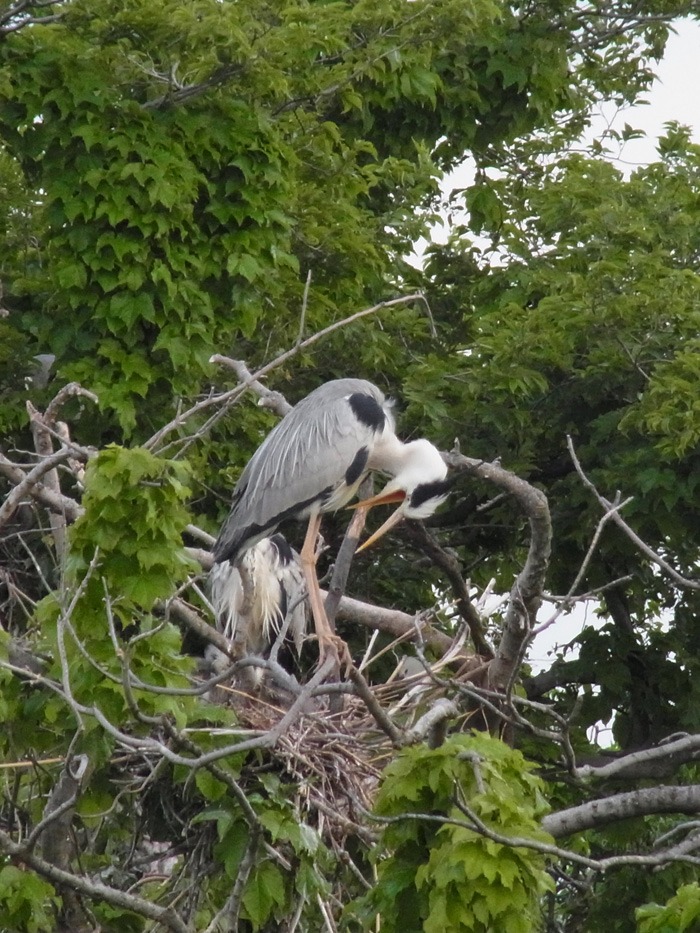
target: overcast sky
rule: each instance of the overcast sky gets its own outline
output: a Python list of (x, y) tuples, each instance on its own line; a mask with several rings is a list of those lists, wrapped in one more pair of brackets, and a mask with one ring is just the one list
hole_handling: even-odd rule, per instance
[[(646, 133), (646, 138), (628, 141), (619, 153), (613, 153), (612, 160), (625, 172), (654, 161), (658, 158), (656, 147), (658, 137), (664, 134), (664, 124), (674, 120), (692, 127), (694, 141), (700, 144), (700, 21), (687, 19), (677, 21), (668, 42), (664, 57), (656, 69), (658, 76), (642, 104), (619, 111), (612, 105), (603, 107), (586, 138), (589, 141), (602, 135), (608, 125), (621, 131), (626, 123)], [(451, 190), (464, 188), (472, 184), (474, 176), (473, 166), (469, 160), (455, 170), (442, 182), (443, 193), (449, 194)], [(449, 234), (449, 227), (437, 224), (433, 229), (432, 238), (434, 242), (445, 242)], [(420, 265), (428, 241), (420, 239), (412, 260), (416, 265)]]
[(683, 20), (676, 23), (676, 33), (670, 36), (664, 57), (657, 67), (657, 79), (646, 97), (647, 103), (616, 114), (614, 107), (607, 108), (594, 128), (598, 133), (605, 128), (606, 121), (613, 120), (614, 127), (621, 130), (626, 123), (647, 133), (647, 139), (629, 140), (621, 154), (620, 167), (632, 169), (639, 165), (649, 163), (657, 158), (656, 139), (664, 133), (664, 123), (674, 120), (692, 127), (694, 142), (700, 143), (700, 23), (696, 20)]

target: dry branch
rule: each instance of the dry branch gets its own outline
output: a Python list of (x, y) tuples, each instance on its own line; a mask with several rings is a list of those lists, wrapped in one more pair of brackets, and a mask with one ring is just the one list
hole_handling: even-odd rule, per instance
[(576, 776), (582, 780), (594, 779), (598, 780), (626, 778), (635, 778), (650, 775), (650, 767), (656, 764), (666, 767), (672, 763), (675, 769), (682, 764), (698, 760), (700, 756), (700, 734), (689, 735), (683, 734), (678, 737), (673, 736), (664, 742), (656, 746), (627, 754), (603, 765), (583, 765), (577, 769)]
[(173, 908), (159, 906), (137, 895), (123, 891), (57, 867), (46, 860), (26, 850), (24, 845), (16, 842), (5, 832), (0, 829), (0, 849), (17, 863), (25, 866), (59, 887), (66, 887), (95, 901), (107, 903), (119, 908), (129, 911), (157, 922), (175, 933), (193, 933), (192, 929), (186, 924)]
[(197, 432), (197, 436), (203, 435), (213, 424), (233, 404), (256, 382), (297, 354), (334, 332), (350, 325), (363, 318), (388, 308), (412, 302), (421, 302), (427, 307), (425, 296), (419, 292), (410, 295), (385, 301), (355, 313), (322, 329), (284, 352), (252, 374), (249, 380), (223, 393), (210, 395), (173, 419), (147, 440), (143, 446), (150, 450), (157, 450), (166, 436), (181, 427), (192, 417), (213, 407), (217, 413)]
[(609, 825), (624, 819), (663, 813), (681, 813), (694, 816), (700, 812), (700, 784), (689, 786), (666, 786), (648, 787), (595, 800), (548, 815), (542, 821), (542, 827), (557, 839), (592, 828)]
[(0, 452), (0, 472), (15, 485), (26, 483), (26, 491), (35, 499), (48, 508), (51, 512), (65, 517), (67, 521), (74, 521), (82, 514), (83, 510), (72, 498), (56, 492), (40, 482), (34, 481), (27, 482), (28, 472), (16, 465)]
[(456, 471), (469, 473), (498, 486), (514, 497), (528, 519), (530, 527), (530, 543), (526, 562), (511, 588), (509, 601), (505, 614), (501, 639), (489, 669), (489, 681), (495, 689), (507, 690), (512, 683), (522, 662), (530, 634), (535, 626), (536, 615), (542, 600), (546, 573), (551, 549), (551, 521), (546, 496), (538, 489), (497, 464), (472, 459), (454, 451), (444, 455), (446, 462)]
[[(600, 504), (613, 521), (635, 545), (645, 555), (680, 586), (693, 589), (700, 589), (700, 581), (685, 578), (662, 557), (646, 544), (629, 526), (622, 518), (619, 513), (621, 505), (611, 502), (601, 495), (593, 483), (585, 474), (575, 451), (571, 437), (567, 437), (567, 445), (576, 470), (583, 483), (594, 495)], [(624, 504), (632, 500), (628, 499)]]

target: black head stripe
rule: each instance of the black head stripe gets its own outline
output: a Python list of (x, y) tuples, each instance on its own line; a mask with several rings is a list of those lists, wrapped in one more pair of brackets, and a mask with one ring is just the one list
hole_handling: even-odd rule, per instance
[(345, 473), (345, 482), (348, 486), (352, 486), (362, 475), (365, 469), (369, 456), (369, 452), (368, 448), (363, 446), (357, 452), (352, 462)]
[(442, 499), (447, 496), (452, 485), (452, 481), (449, 478), (444, 480), (437, 480), (432, 482), (420, 484), (412, 491), (410, 498), (410, 508), (416, 508), (431, 499)]
[(372, 396), (362, 393), (353, 393), (348, 400), (353, 412), (355, 416), (361, 423), (377, 432), (383, 429), (385, 424), (386, 418), (384, 411), (379, 403)]

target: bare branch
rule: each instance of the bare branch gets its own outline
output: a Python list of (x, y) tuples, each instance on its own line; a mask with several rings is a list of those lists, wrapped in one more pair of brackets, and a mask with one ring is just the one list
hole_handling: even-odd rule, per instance
[(639, 776), (639, 768), (646, 768), (653, 763), (658, 762), (668, 766), (672, 761), (676, 765), (700, 759), (700, 734), (688, 735), (683, 734), (679, 737), (674, 737), (656, 746), (631, 753), (600, 766), (584, 765), (577, 769), (576, 776), (584, 780), (593, 778), (597, 780), (626, 778)]
[(210, 358), (209, 362), (229, 366), (236, 374), (240, 383), (244, 384), (260, 397), (259, 406), (270, 409), (283, 417), (292, 409), (292, 405), (287, 401), (281, 393), (269, 389), (252, 375), (244, 362), (216, 354)]
[[(568, 435), (567, 445), (576, 470), (583, 483), (594, 495), (605, 511), (610, 514), (612, 519), (615, 523), (635, 545), (644, 554), (679, 585), (685, 587), (693, 589), (700, 589), (700, 581), (687, 579), (680, 574), (638, 536), (621, 517), (617, 511), (620, 507), (609, 501), (599, 493), (595, 486), (584, 472), (575, 451), (572, 439)], [(628, 499), (625, 504), (632, 500)]]
[(399, 610), (393, 610), (363, 602), (351, 597), (343, 596), (340, 602), (337, 616), (338, 620), (352, 622), (413, 642), (422, 639), (430, 649), (441, 655), (450, 650), (453, 644), (452, 639), (432, 627), (423, 618), (410, 615)]
[(543, 828), (557, 839), (589, 829), (610, 824), (625, 819), (662, 813), (681, 813), (692, 815), (700, 814), (700, 785), (684, 786), (664, 786), (647, 787), (598, 799), (548, 815), (542, 821)]
[(304, 334), (309, 294), (312, 276), (312, 272), (310, 268), (308, 271), (303, 293), (301, 310), (299, 331), (297, 341), (297, 346), (302, 342)]
[(394, 724), (372, 692), (366, 680), (357, 668), (352, 665), (349, 670), (349, 677), (356, 689), (357, 693), (362, 699), (378, 725), (386, 734), (396, 749), (404, 744), (404, 737), (402, 733)]
[(78, 383), (74, 382), (67, 384), (61, 388), (46, 408), (42, 419), (45, 424), (51, 426), (55, 425), (60, 410), (69, 399), (77, 397), (83, 397), (96, 404), (100, 403), (98, 397), (92, 392), (86, 389)]
[(449, 581), (456, 599), (457, 609), (467, 625), (476, 651), (483, 658), (491, 659), (495, 656), (493, 649), (486, 638), (481, 617), (471, 600), (465, 579), (459, 562), (453, 554), (441, 547), (439, 543), (423, 523), (415, 523), (414, 533), (421, 547), (437, 567), (444, 571)]
[[(0, 508), (0, 528), (8, 522), (26, 495), (33, 494), (33, 489), (47, 473), (54, 470), (60, 464), (71, 458), (74, 454), (69, 449), (64, 448), (42, 458), (27, 474), (19, 468), (15, 467), (18, 472), (13, 476), (19, 480), (8, 495)], [(58, 493), (53, 487), (47, 486), (56, 496), (65, 499), (59, 489)], [(24, 478), (19, 479), (20, 475)]]
[(177, 416), (156, 432), (143, 446), (148, 450), (158, 449), (164, 438), (175, 430), (181, 427), (193, 416), (212, 407), (216, 408), (218, 413), (197, 433), (200, 435), (210, 428), (213, 423), (233, 404), (237, 401), (250, 386), (252, 382), (260, 379), (299, 353), (335, 331), (348, 326), (363, 318), (388, 308), (413, 302), (420, 302), (427, 304), (424, 296), (420, 291), (410, 295), (382, 302), (358, 312), (332, 324), (302, 341), (256, 371), (249, 380), (224, 393), (211, 395)]
[(436, 731), (443, 727), (446, 720), (456, 718), (459, 712), (456, 705), (450, 700), (446, 698), (439, 698), (433, 705), (406, 733), (405, 742), (411, 744), (424, 740), (426, 735), (430, 736), (428, 745), (432, 748), (436, 747), (441, 743), (434, 738)]
[(504, 618), (502, 637), (489, 671), (490, 682), (496, 688), (508, 690), (522, 661), (543, 595), (545, 578), (551, 549), (551, 521), (546, 496), (538, 489), (495, 463), (487, 463), (469, 458), (455, 451), (443, 455), (449, 466), (456, 470), (478, 476), (502, 488), (516, 499), (529, 521), (531, 534), (528, 554), (524, 567), (518, 575), (511, 589), (509, 602)]
[[(35, 499), (57, 514), (64, 516), (69, 521), (74, 521), (82, 514), (83, 510), (76, 501), (69, 497), (56, 492), (42, 483), (34, 482), (27, 486), (27, 492)], [(27, 472), (10, 461), (4, 454), (0, 452), (0, 473), (10, 480), (13, 484), (18, 485), (24, 482), (28, 476)]]
[(14, 842), (9, 834), (0, 829), (0, 849), (7, 855), (36, 872), (47, 880), (60, 886), (65, 886), (98, 902), (105, 902), (122, 909), (128, 910), (159, 923), (174, 933), (192, 933), (192, 931), (172, 907), (159, 907), (151, 901), (92, 880), (57, 867), (44, 859), (26, 850), (24, 845)]

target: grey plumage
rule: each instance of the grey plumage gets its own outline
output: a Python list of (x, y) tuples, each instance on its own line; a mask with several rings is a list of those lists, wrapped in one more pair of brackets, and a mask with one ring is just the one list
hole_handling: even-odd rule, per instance
[[(214, 561), (230, 560), (275, 529), (285, 518), (306, 518), (320, 503), (321, 511), (329, 511), (341, 506), (353, 496), (368, 469), (363, 468), (357, 478), (349, 485), (345, 483), (346, 472), (350, 469), (360, 449), (367, 449), (368, 460), (377, 435), (387, 425), (394, 430), (390, 407), (381, 391), (369, 381), (347, 378), (326, 383), (301, 400), (268, 435), (246, 466), (234, 490), (231, 512), (221, 531), (214, 550)], [(362, 396), (374, 402), (375, 411), (367, 415), (364, 422), (354, 415), (350, 401), (353, 396)]]
[(378, 504), (401, 503), (394, 513), (363, 547), (375, 540), (404, 518), (426, 518), (447, 497), (447, 468), (438, 450), (428, 440), (420, 439), (404, 443), (396, 437), (391, 407), (381, 390), (366, 380), (340, 379), (323, 384), (299, 402), (267, 436), (244, 469), (234, 490), (231, 511), (214, 546), (214, 565), (230, 561), (242, 574), (245, 599), (251, 598), (245, 578), (247, 555), (289, 518), (309, 518), (305, 540), (299, 556), (316, 629), (321, 664), (331, 654), (339, 661), (339, 645), (326, 616), (316, 572), (316, 546), (322, 513), (334, 511), (351, 500), (368, 471), (380, 471), (393, 477), (381, 493), (357, 505), (365, 511)]

